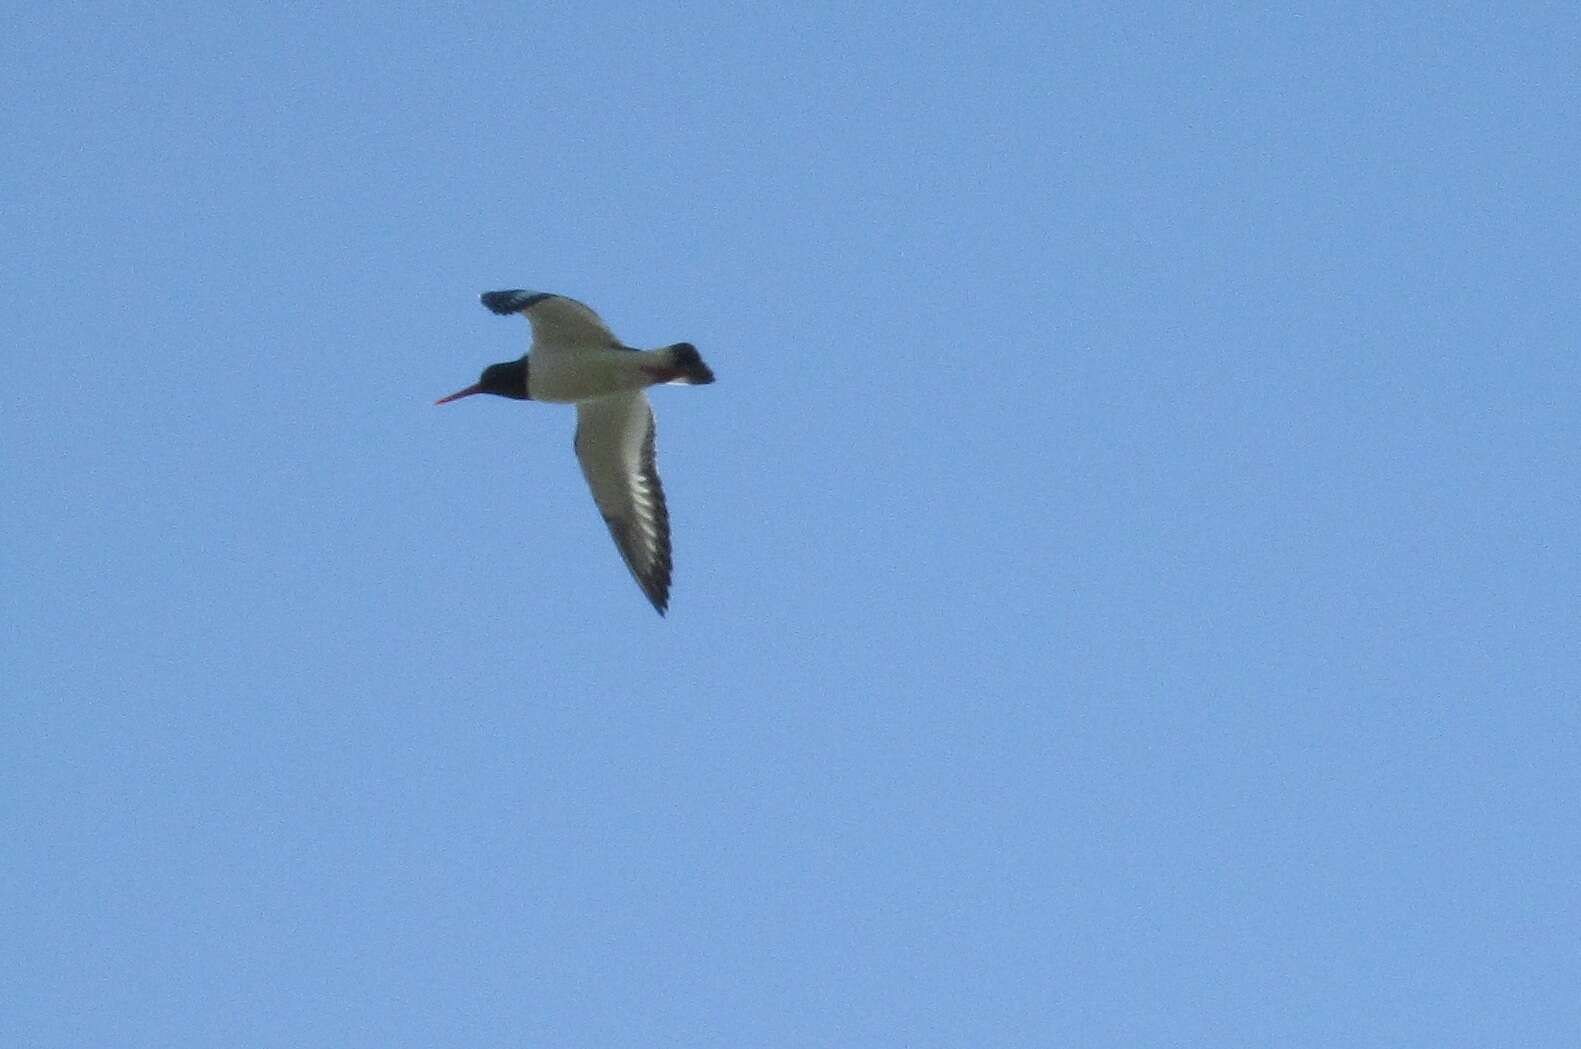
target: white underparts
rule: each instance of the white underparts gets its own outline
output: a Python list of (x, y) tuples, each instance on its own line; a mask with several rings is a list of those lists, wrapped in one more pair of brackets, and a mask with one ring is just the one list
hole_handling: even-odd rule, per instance
[(588, 400), (616, 393), (643, 389), (655, 383), (657, 374), (668, 363), (662, 351), (641, 351), (622, 349), (581, 351), (575, 354), (535, 353), (529, 359), (531, 396), (538, 401), (569, 403)]

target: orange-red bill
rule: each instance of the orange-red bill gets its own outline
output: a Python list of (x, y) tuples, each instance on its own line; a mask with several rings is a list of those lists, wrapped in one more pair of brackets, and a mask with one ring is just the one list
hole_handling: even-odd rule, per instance
[(441, 405), (469, 396), (483, 392), (480, 384), (475, 384), (447, 396), (441, 398), (434, 402), (437, 405)]

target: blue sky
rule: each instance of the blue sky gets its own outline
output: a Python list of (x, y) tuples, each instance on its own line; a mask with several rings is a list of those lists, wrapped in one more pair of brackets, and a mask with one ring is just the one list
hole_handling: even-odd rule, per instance
[[(1173, 7), (682, 8), (334, 5), (327, 9), (175, 5), (18, 8), (0, 45), (0, 230), (5, 680), (0, 729), (0, 1042), (20, 1046), (1568, 1046), (1581, 1026), (1577, 448), (1579, 17), (1565, 5), (1183, 11)], [(671, 616), (656, 617), (622, 568), (575, 467), (568, 408), (488, 399), (430, 404), (526, 346), (526, 325), (488, 315), (475, 296), (500, 286), (555, 290), (589, 301), (629, 343), (695, 342), (720, 382), (654, 392), (677, 561)]]

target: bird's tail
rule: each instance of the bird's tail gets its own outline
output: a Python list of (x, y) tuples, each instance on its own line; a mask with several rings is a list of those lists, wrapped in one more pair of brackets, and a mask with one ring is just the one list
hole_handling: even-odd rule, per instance
[(696, 385), (709, 384), (715, 381), (714, 374), (701, 357), (695, 346), (689, 343), (677, 343), (658, 351), (665, 359), (666, 364), (664, 381)]

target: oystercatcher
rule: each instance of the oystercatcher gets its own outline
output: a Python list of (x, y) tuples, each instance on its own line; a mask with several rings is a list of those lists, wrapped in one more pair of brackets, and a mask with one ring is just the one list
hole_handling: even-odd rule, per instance
[(514, 399), (576, 404), (578, 419), (574, 447), (595, 501), (624, 560), (640, 587), (662, 617), (667, 609), (672, 570), (671, 537), (665, 497), (655, 464), (654, 417), (644, 389), (657, 383), (711, 384), (715, 377), (692, 344), (682, 342), (646, 352), (622, 344), (592, 309), (566, 296), (517, 289), (482, 293), (481, 303), (498, 315), (523, 314), (532, 326), (530, 352), (517, 360), (489, 365), (477, 383), (436, 401), (438, 405), (483, 392)]

